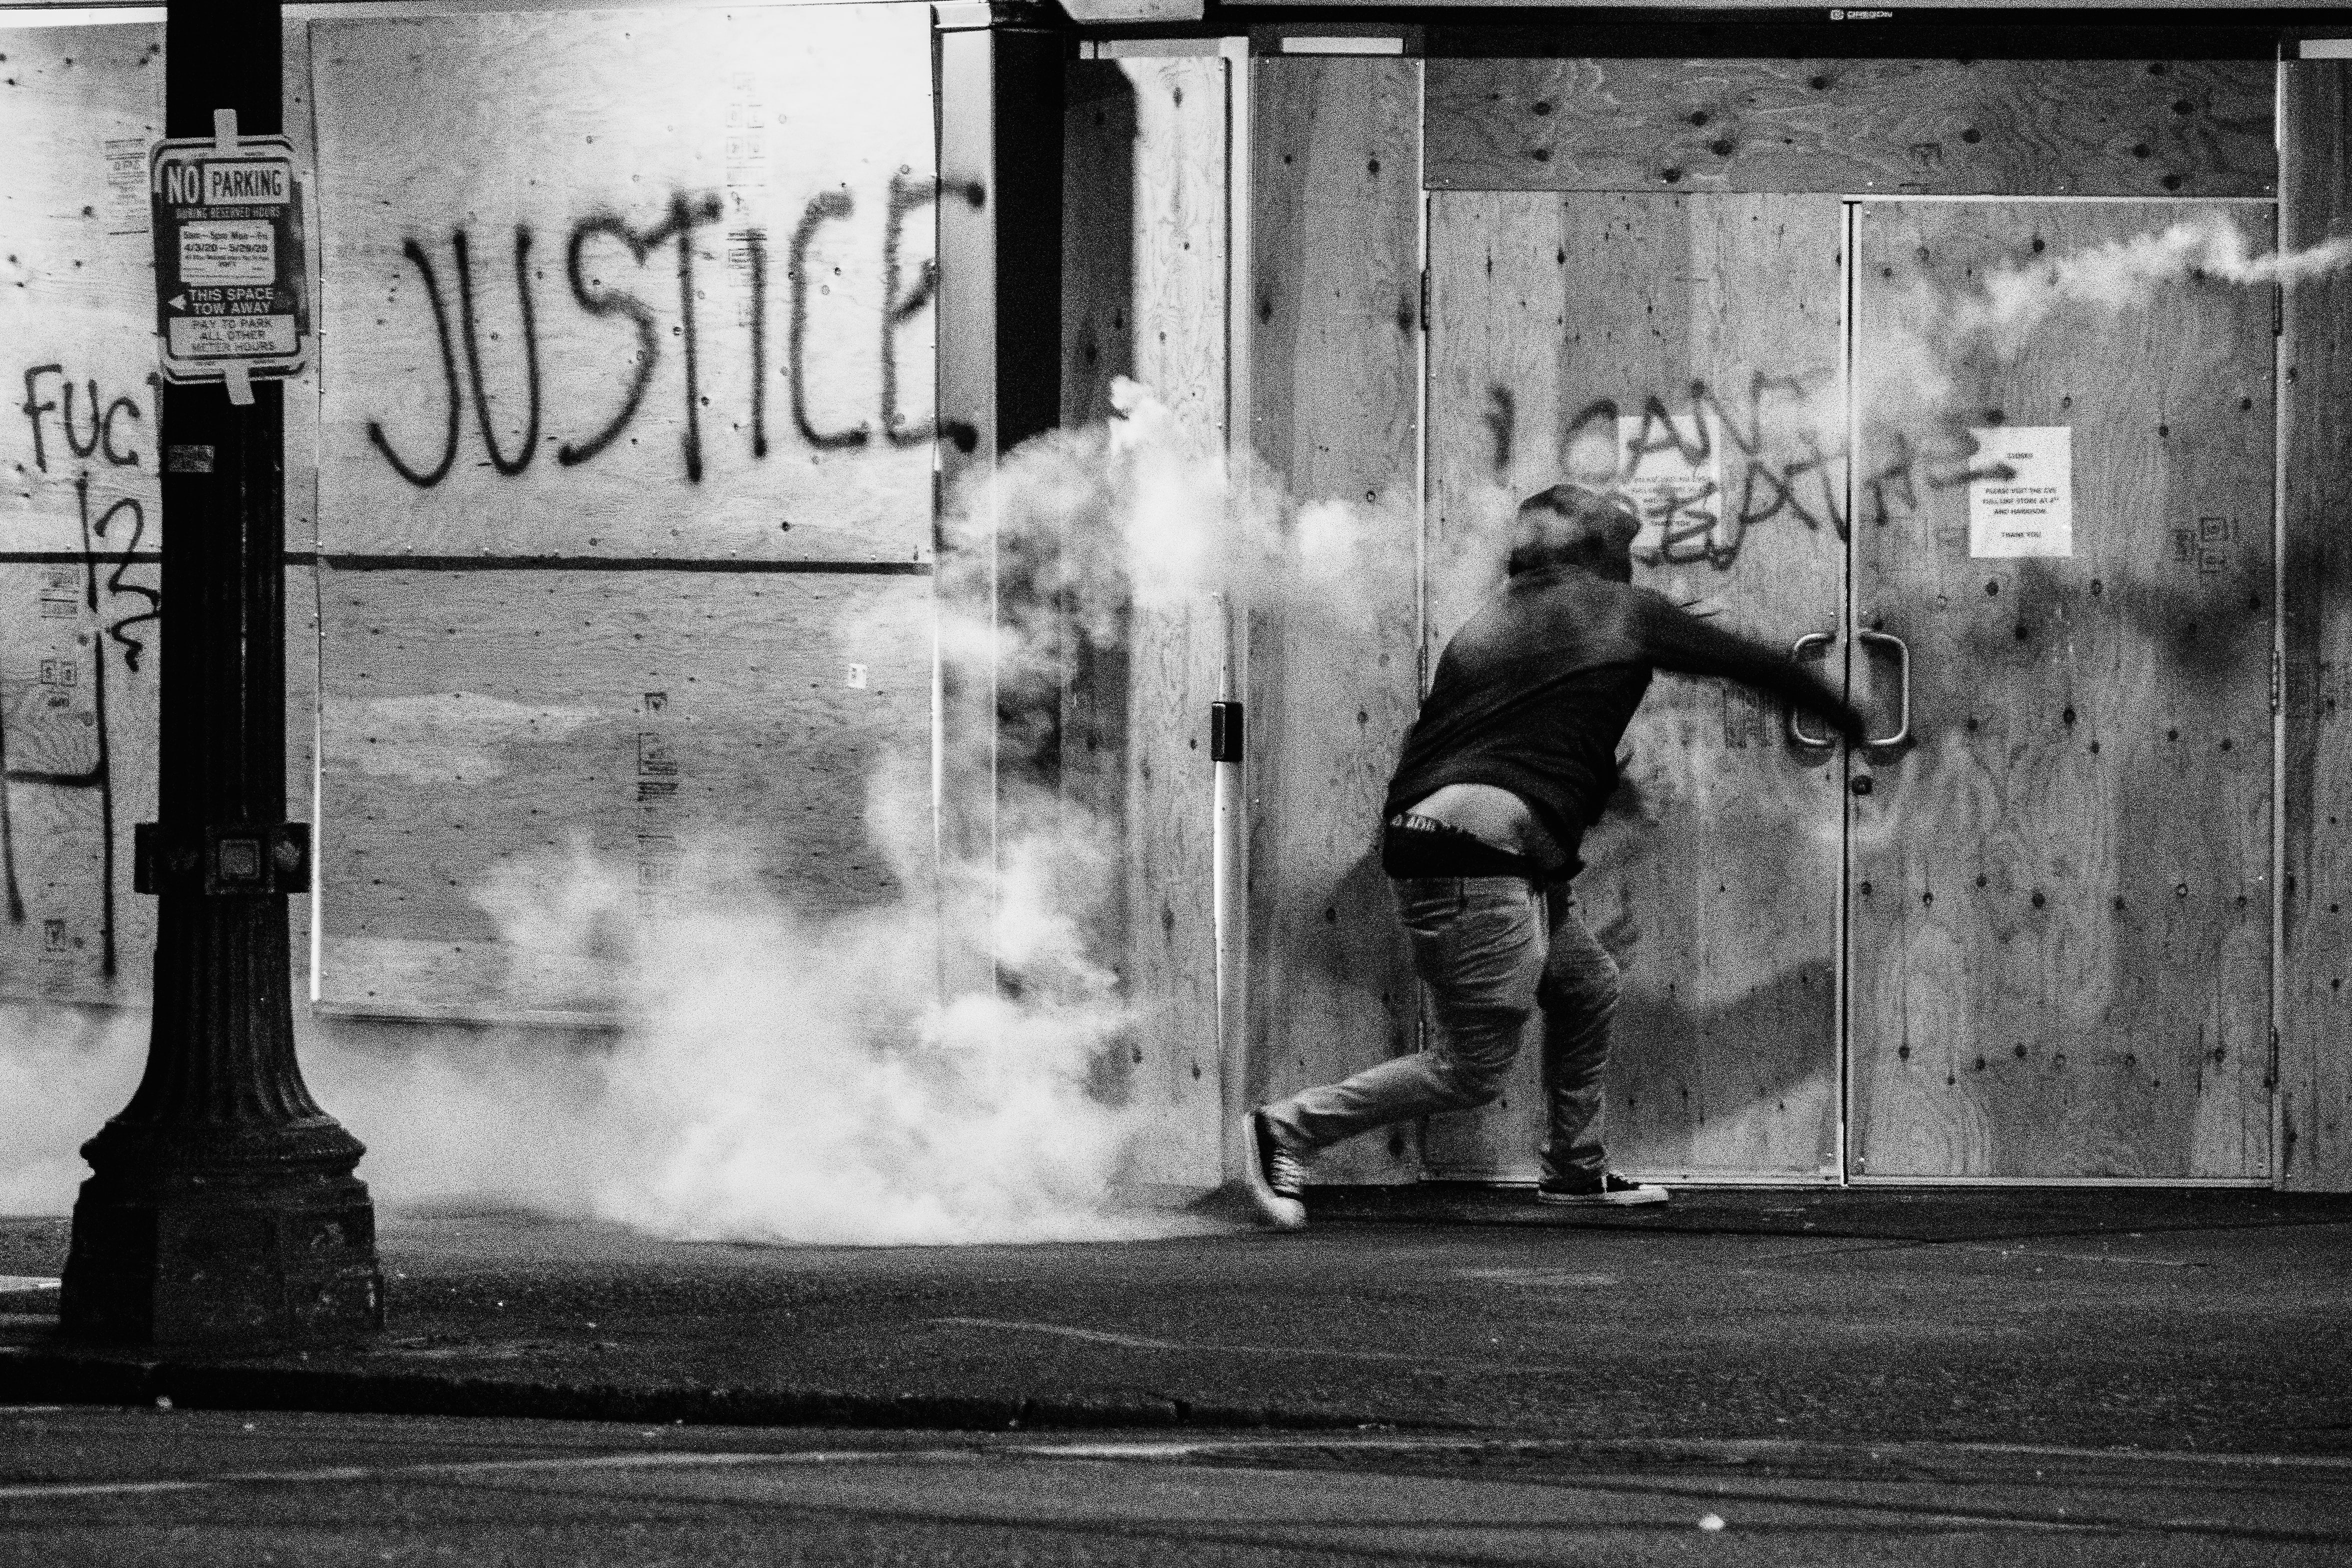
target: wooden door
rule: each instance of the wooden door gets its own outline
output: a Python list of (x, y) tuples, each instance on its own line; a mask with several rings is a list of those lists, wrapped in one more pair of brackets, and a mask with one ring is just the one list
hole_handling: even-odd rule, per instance
[[(1857, 205), (1855, 383), (1863, 440), (1854, 549), (1854, 621), (1907, 647), (1911, 738), (1856, 760), (1850, 805), (1852, 1173), (1858, 1178), (2228, 1180), (2264, 1177), (2270, 1166), (2267, 1019), (2272, 917), (2273, 295), (2162, 262), (2198, 225), (2235, 224), (2259, 251), (2271, 244), (2268, 204), (1876, 202)], [(1904, 661), (1895, 642), (1864, 642), (1873, 710), (1889, 733)]]
[[(1781, 644), (1837, 629), (1844, 572), (1843, 207), (1836, 196), (1441, 190), (1430, 196), (1429, 492), (1424, 631), (1427, 663), (1501, 576), (1502, 540), (1517, 500), (1567, 478), (1628, 485), (1645, 505), (1637, 578), (1738, 628)], [(1792, 742), (1782, 710), (1738, 688), (1661, 675), (1627, 738), (1626, 788), (1587, 843), (1574, 896), (1625, 971), (1607, 1107), (1612, 1160), (1621, 1168), (1677, 1178), (1837, 1180), (1841, 1165), (1836, 986), (1842, 773), (1837, 750)], [(1430, 1175), (1532, 1180), (1543, 1131), (1538, 1026), (1532, 1025), (1509, 1091), (1491, 1108), (1432, 1121), (1423, 1151)]]

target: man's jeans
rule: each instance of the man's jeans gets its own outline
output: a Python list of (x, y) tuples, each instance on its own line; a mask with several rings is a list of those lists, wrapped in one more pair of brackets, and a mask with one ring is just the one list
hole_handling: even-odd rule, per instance
[(1580, 921), (1563, 888), (1551, 900), (1549, 952), (1545, 951), (1546, 895), (1520, 878), (1399, 879), (1392, 883), (1435, 1031), (1430, 1049), (1380, 1064), (1337, 1084), (1308, 1089), (1265, 1109), (1278, 1142), (1301, 1158), (1350, 1136), (1394, 1122), (1484, 1105), (1498, 1096), (1532, 1008), (1543, 1009), (1549, 1132), (1542, 1161), (1545, 1179), (1588, 1185), (1603, 1172), (1601, 1084), (1618, 994), (1619, 967)]

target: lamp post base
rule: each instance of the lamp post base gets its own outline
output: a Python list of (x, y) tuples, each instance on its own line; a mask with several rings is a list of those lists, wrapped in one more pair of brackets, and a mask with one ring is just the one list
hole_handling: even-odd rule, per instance
[(383, 1284), (375, 1249), (373, 1212), (366, 1186), (343, 1171), (240, 1172), (217, 1183), (179, 1174), (165, 1182), (100, 1173), (84, 1184), (75, 1207), (71, 1249), (61, 1284), (61, 1332), (74, 1340), (121, 1343), (334, 1340), (365, 1335), (383, 1327)]

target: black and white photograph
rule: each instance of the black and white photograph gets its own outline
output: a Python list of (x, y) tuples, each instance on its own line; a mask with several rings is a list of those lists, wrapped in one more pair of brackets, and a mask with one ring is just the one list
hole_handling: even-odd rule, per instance
[(2251, 1568), (2352, 1563), (2352, 7), (2220, 3), (1795, 6), (1734, 0), (0, 0), (0, 1568)]

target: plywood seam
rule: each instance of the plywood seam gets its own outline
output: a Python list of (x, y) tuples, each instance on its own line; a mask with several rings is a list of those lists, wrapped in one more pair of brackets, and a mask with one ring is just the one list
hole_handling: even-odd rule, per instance
[(2268, 1177), (2130, 1177), (2084, 1176), (2064, 1177), (1947, 1175), (1888, 1176), (1852, 1175), (1846, 1184), (1856, 1187), (1899, 1188), (2032, 1188), (2212, 1190), (2263, 1190), (2271, 1186)]
[[(1842, 203), (1841, 371), (1845, 414), (1844, 510), (1849, 534), (1840, 555), (1839, 631), (1841, 653), (1840, 690), (1852, 691), (1851, 662), (1857, 620), (1853, 521), (1855, 517), (1857, 454), (1861, 451), (1861, 416), (1854, 389), (1858, 333), (1860, 211), (1856, 203), (1848, 198)], [(1854, 1180), (1853, 1128), (1854, 1109), (1852, 897), (1854, 798), (1850, 790), (1855, 762), (1852, 748), (1845, 748), (1839, 765), (1840, 881), (1833, 918), (1834, 939), (1837, 1104), (1835, 1163), (1838, 1185), (1849, 1185)]]
[(2275, 195), (2197, 196), (2142, 195), (2057, 195), (1944, 194), (1858, 193), (1845, 195), (1840, 199), (1857, 204), (1893, 203), (1906, 205), (1973, 203), (2009, 205), (2238, 205), (2276, 206), (2281, 199)]
[[(544, 14), (585, 13), (625, 9), (656, 11), (802, 9), (819, 5), (828, 9), (847, 5), (923, 5), (927, 0), (634, 0), (625, 7), (606, 0), (311, 0), (308, 3), (284, 3), (281, 15), (289, 21), (392, 21), (461, 19), (491, 13)], [(136, 12), (160, 21), (164, 10), (159, 6)]]
[[(1709, 189), (1662, 190), (1654, 184), (1571, 187), (1573, 194), (1594, 195), (1643, 196), (1664, 199), (1746, 195), (1817, 195), (1853, 204), (1997, 204), (2002, 205), (2114, 205), (2203, 206), (2221, 205), (2276, 207), (2281, 198), (2275, 195), (2241, 195), (2199, 196), (2140, 195), (2011, 195), (1995, 193), (1968, 194), (1925, 194), (1816, 191), (1775, 193)], [(1427, 189), (1460, 195), (1570, 194), (1545, 187), (1450, 185)]]
[[(557, 571), (733, 573), (774, 574), (934, 575), (932, 562), (866, 562), (827, 560), (717, 560), (695, 557), (438, 556), (359, 554), (328, 552), (286, 551), (280, 563), (290, 570), (320, 566), (347, 571)], [(0, 564), (83, 565), (83, 552), (60, 551), (0, 551)], [(160, 551), (145, 550), (106, 557), (110, 562), (161, 563)]]
[[(2284, 289), (2276, 296), (2271, 365), (2273, 421), (2273, 548), (2271, 679), (2272, 764), (2270, 814), (2270, 964), (2265, 1069), (2269, 1105), (2269, 1185), (2282, 1190), (2287, 1185), (2282, 1047), (2283, 999), (2285, 984), (2285, 894), (2288, 729), (2285, 693), (2287, 564), (2287, 421), (2280, 405), (2286, 381)], [(2272, 240), (2274, 251), (2284, 243), (2282, 177), (2282, 203), (2274, 212)], [(2273, 118), (2274, 133), (2283, 135), (2283, 103)], [(2280, 72), (2280, 94), (2284, 95), (2284, 72)]]
[(932, 576), (936, 572), (932, 562), (868, 562), (829, 560), (717, 560), (689, 557), (374, 555), (336, 552), (287, 552), (287, 566), (320, 565), (337, 570), (361, 572), (518, 572), (683, 573), (733, 574)]

